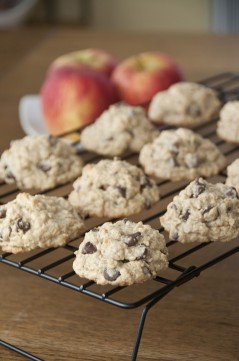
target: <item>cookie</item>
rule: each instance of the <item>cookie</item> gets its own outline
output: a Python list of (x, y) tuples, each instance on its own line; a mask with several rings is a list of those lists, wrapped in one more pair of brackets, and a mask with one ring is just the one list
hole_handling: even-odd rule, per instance
[(124, 154), (126, 151), (139, 152), (143, 145), (153, 140), (159, 133), (151, 123), (147, 117), (143, 108), (130, 106), (122, 103), (117, 103), (119, 104), (113, 105), (100, 116), (96, 122), (83, 130), (81, 136), (81, 142), (84, 148), (99, 154), (112, 157)]
[(140, 152), (139, 161), (144, 168), (146, 174), (159, 178), (170, 179), (173, 181), (187, 179), (191, 180), (199, 176), (209, 177), (218, 173), (225, 165), (225, 158), (221, 153), (214, 143), (207, 139), (202, 138), (200, 135), (195, 133), (191, 130), (183, 128), (180, 128), (176, 130), (170, 130), (164, 131), (150, 144), (145, 145)]
[(222, 109), (220, 113), (220, 119), (217, 126), (217, 133), (220, 138), (226, 141), (234, 143), (239, 143), (239, 101), (231, 101), (227, 103), (226, 103)]
[(87, 215), (99, 217), (122, 217), (137, 213), (144, 209), (150, 208), (152, 204), (158, 201), (159, 197), (159, 190), (155, 182), (147, 177), (141, 169), (125, 161), (115, 159), (113, 160), (102, 160), (96, 164), (87, 164), (83, 169), (82, 176), (75, 181), (73, 185), (74, 189), (69, 196), (70, 203), (83, 215)]
[(227, 167), (227, 176), (226, 183), (228, 186), (232, 186), (236, 188), (238, 193), (239, 191), (239, 158), (238, 158)]
[(0, 206), (0, 246), (3, 251), (16, 253), (29, 251), (39, 247), (44, 248), (58, 247), (64, 245), (68, 242), (79, 236), (83, 228), (83, 221), (70, 204), (64, 199), (60, 197), (52, 197), (41, 195), (32, 196), (26, 193), (20, 193), (15, 200)]
[(150, 119), (157, 123), (163, 123), (171, 125), (189, 127), (194, 127), (208, 122), (218, 116), (219, 111), (221, 104), (215, 91), (200, 84), (188, 82), (181, 82), (171, 86), (168, 90), (157, 93), (152, 100), (149, 107), (149, 115)]
[(206, 182), (204, 179), (200, 178), (190, 183), (184, 190), (179, 193), (167, 207), (167, 212), (160, 219), (162, 225), (169, 233), (170, 239), (184, 243), (191, 242), (203, 242), (216, 241), (227, 242), (239, 236), (239, 204), (238, 193), (234, 187), (230, 187), (221, 183), (213, 184)]
[(76, 153), (75, 149), (61, 139), (45, 135), (37, 135), (33, 136), (27, 136), (19, 140), (12, 141), (9, 149), (3, 152), (0, 161), (0, 176), (8, 183), (17, 183), (18, 188), (23, 190), (31, 189), (46, 190), (75, 179), (81, 174), (83, 163), (81, 159)]
[(145, 225), (141, 222), (137, 223), (125, 219), (114, 223), (107, 222), (100, 227), (95, 228), (87, 233), (79, 248), (79, 250), (75, 252), (76, 258), (73, 264), (74, 271), (81, 277), (93, 280), (97, 283), (103, 285), (108, 284), (122, 286), (131, 285), (135, 283), (140, 283), (156, 277), (160, 271), (168, 266), (167, 253), (168, 255), (164, 237), (156, 230), (152, 229), (149, 225)]

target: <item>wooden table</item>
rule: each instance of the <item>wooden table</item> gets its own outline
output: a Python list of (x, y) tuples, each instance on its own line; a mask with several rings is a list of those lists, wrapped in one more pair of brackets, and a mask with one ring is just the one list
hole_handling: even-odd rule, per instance
[[(100, 360), (124, 361), (130, 360), (139, 314), (139, 309), (129, 311), (115, 308), (46, 281), (4, 265), (0, 263), (0, 338), (26, 350), (47, 361)], [(107, 49), (120, 58), (143, 51), (158, 49), (173, 56), (183, 68), (187, 79), (196, 80), (224, 71), (239, 71), (239, 36), (197, 34), (115, 33), (97, 32), (93, 30), (43, 27), (44, 28), (31, 28), (0, 32), (1, 65), (0, 78), (0, 150), (7, 148), (10, 140), (23, 136), (18, 119), (18, 101), (22, 95), (38, 93), (48, 65), (58, 55), (78, 48), (95, 47)], [(138, 360), (184, 361), (188, 360), (215, 361), (239, 361), (238, 328), (239, 324), (238, 303), (239, 299), (238, 278), (238, 257), (235, 255), (205, 272), (198, 278), (175, 290), (151, 310), (146, 322)], [(9, 361), (25, 359), (8, 350), (0, 348), (0, 360)]]

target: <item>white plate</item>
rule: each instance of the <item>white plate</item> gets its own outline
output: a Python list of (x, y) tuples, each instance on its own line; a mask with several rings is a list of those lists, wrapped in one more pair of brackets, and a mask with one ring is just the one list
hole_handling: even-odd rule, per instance
[[(48, 134), (50, 134), (45, 125), (44, 118), (41, 107), (41, 100), (39, 95), (26, 95), (21, 98), (19, 104), (19, 113), (20, 123), (22, 128), (27, 135)], [(80, 143), (75, 146), (78, 152), (82, 152), (83, 148)], [(68, 139), (63, 139), (67, 142), (72, 142), (72, 140)]]
[(45, 134), (49, 134), (44, 122), (44, 119), (42, 111), (41, 106), (40, 96), (36, 95), (27, 95), (23, 97), (22, 97), (19, 104), (19, 113), (20, 123), (22, 128), (27, 135)]

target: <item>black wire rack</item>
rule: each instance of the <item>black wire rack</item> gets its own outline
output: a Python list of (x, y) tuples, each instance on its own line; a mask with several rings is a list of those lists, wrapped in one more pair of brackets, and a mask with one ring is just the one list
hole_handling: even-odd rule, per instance
[[(194, 278), (199, 276), (201, 272), (238, 252), (239, 248), (238, 240), (224, 244), (219, 245), (212, 242), (194, 245), (184, 245), (169, 240), (167, 244), (170, 254), (169, 269), (153, 280), (143, 285), (136, 285), (128, 287), (98, 286), (92, 281), (82, 279), (76, 276), (72, 268), (72, 264), (74, 257), (74, 251), (78, 249), (79, 244), (85, 234), (81, 237), (73, 240), (63, 247), (56, 249), (37, 250), (27, 254), (15, 255), (8, 253), (0, 253), (0, 262), (71, 289), (77, 292), (116, 307), (127, 309), (132, 309), (143, 306), (140, 317), (131, 359), (133, 361), (137, 359), (138, 351), (146, 317), (149, 310), (158, 302), (176, 287), (180, 286)], [(187, 181), (176, 182), (160, 181), (159, 185), (161, 193), (161, 200), (149, 210), (144, 211), (138, 215), (129, 218), (135, 221), (143, 221), (162, 231), (158, 218), (164, 213), (168, 204), (177, 193), (187, 185)], [(212, 77), (199, 82), (216, 90), (223, 103), (229, 100), (239, 99), (239, 74), (227, 72)], [(239, 149), (238, 145), (226, 143), (218, 138), (216, 134), (216, 119), (205, 125), (195, 128), (197, 132), (213, 141), (225, 155), (229, 164), (239, 156)], [(2, 182), (0, 186), (0, 204), (4, 204), (15, 198), (19, 191), (14, 185), (9, 185)], [(70, 183), (40, 193), (67, 197), (72, 188)], [(32, 360), (41, 361), (43, 360), (0, 339), (0, 344)], [(86, 220), (86, 231), (109, 220), (105, 219), (90, 218)], [(97, 161), (102, 158), (92, 153), (81, 151), (81, 155), (86, 163)], [(129, 154), (124, 159), (136, 165), (138, 160), (138, 154)], [(225, 170), (209, 180), (224, 182), (226, 177)], [(202, 251), (206, 247), (210, 249), (207, 253), (207, 259)], [(74, 142), (73, 146), (78, 147), (80, 143)], [(73, 132), (80, 132), (80, 129)]]

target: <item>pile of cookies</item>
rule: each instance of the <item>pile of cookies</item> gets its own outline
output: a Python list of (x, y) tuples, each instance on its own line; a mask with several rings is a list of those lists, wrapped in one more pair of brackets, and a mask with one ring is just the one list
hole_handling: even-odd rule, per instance
[[(140, 107), (134, 107), (121, 103), (113, 105), (98, 118), (96, 122), (83, 130), (81, 136), (81, 142), (85, 149), (107, 157), (94, 164), (83, 165), (83, 161), (72, 146), (63, 139), (45, 135), (29, 136), (12, 142), (9, 149), (3, 152), (0, 161), (0, 178), (7, 183), (15, 183), (22, 192), (12, 201), (0, 207), (0, 246), (3, 251), (15, 253), (30, 251), (36, 248), (59, 247), (81, 236), (84, 229), (84, 218), (89, 217), (106, 217), (115, 220), (94, 228), (85, 234), (72, 267), (79, 276), (93, 280), (98, 284), (129, 285), (142, 282), (154, 278), (168, 266), (168, 252), (163, 234), (142, 222), (136, 223), (126, 218), (150, 208), (160, 200), (160, 190), (157, 182), (162, 179), (174, 181), (187, 180), (192, 182), (175, 197), (160, 220), (170, 239), (181, 243), (218, 241), (227, 242), (239, 236), (239, 158), (228, 167), (228, 177), (225, 183), (211, 184), (204, 179), (218, 174), (226, 165), (226, 159), (214, 143), (204, 138), (189, 128), (208, 122), (218, 116), (221, 104), (215, 91), (198, 84), (182, 82), (171, 86), (167, 91), (161, 92), (152, 99), (148, 114)], [(221, 110), (221, 118), (218, 124), (218, 135), (227, 141), (239, 142), (239, 102), (229, 102)], [(61, 197), (52, 197), (41, 194), (31, 195), (27, 191), (42, 192), (73, 181), (73, 189), (67, 200)], [(126, 155), (128, 152), (139, 153), (139, 167), (117, 157)], [(178, 128), (160, 132), (153, 122), (177, 126)]]

